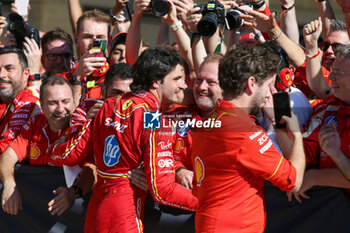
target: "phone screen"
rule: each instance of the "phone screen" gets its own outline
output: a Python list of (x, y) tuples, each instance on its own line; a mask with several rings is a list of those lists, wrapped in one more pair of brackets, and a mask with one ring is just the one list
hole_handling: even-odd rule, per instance
[(28, 14), (28, 8), (29, 0), (15, 0), (15, 5), (16, 5), (18, 10), (18, 14), (22, 16), (27, 16)]
[(277, 93), (273, 95), (274, 112), (275, 116), (276, 128), (285, 128), (286, 126), (285, 124), (281, 124), (280, 121), (282, 117), (282, 116), (286, 115), (285, 116), (291, 117), (290, 97), (289, 94), (290, 93), (285, 92), (281, 92), (283, 93)]

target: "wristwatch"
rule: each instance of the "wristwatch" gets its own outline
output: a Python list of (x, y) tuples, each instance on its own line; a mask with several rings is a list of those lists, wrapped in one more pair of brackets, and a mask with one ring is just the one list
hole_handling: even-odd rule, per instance
[(169, 26), (171, 31), (174, 32), (180, 29), (183, 25), (181, 21), (179, 20), (177, 23)]
[(82, 193), (82, 189), (76, 185), (72, 185), (71, 187), (72, 187), (74, 191), (75, 197), (77, 199), (81, 197), (82, 197), (83, 191)]
[(84, 83), (81, 81), (77, 80), (76, 76), (71, 76), (69, 80), (71, 84), (76, 85), (81, 85)]
[(36, 81), (41, 80), (41, 75), (37, 73), (37, 74), (30, 75), (29, 78), (30, 81)]

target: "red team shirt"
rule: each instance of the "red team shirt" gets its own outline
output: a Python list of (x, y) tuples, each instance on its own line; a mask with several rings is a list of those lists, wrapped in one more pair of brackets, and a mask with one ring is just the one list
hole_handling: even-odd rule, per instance
[(24, 124), (32, 117), (36, 115), (41, 112), (39, 100), (39, 90), (32, 85), (30, 85), (23, 90), (19, 92), (13, 101), (10, 105), (6, 106), (6, 104), (0, 104), (0, 140), (0, 154), (7, 148), (14, 139), (21, 129)]
[(336, 127), (341, 140), (341, 149), (345, 155), (347, 155), (350, 159), (350, 123), (349, 119), (350, 113), (350, 107), (343, 104), (341, 100), (338, 99), (333, 96), (331, 96), (316, 106), (314, 108), (310, 121), (304, 129), (303, 138), (307, 164), (308, 167), (321, 168), (319, 169), (328, 168), (337, 168), (330, 156), (320, 148), (318, 138), (319, 131), (322, 126), (333, 122)]
[(192, 155), (192, 161), (194, 168), (196, 186), (196, 195), (200, 204), (196, 214), (195, 225), (197, 233), (208, 232), (252, 232), (256, 233), (263, 232), (265, 227), (264, 190), (264, 183), (266, 179), (283, 190), (293, 190), (296, 178), (296, 170), (291, 163), (282, 156), (274, 147), (271, 141), (261, 127), (257, 125), (246, 112), (232, 104), (222, 100), (218, 100), (216, 109), (212, 116), (216, 120), (221, 120), (221, 128), (203, 129), (198, 128), (193, 136)]
[[(103, 107), (97, 114), (93, 122), (88, 120), (78, 135), (65, 143), (56, 147), (52, 155), (52, 163), (75, 165), (85, 157), (94, 153), (98, 176), (98, 181), (94, 188), (93, 195), (90, 200), (86, 221), (86, 232), (139, 232), (142, 227), (139, 213), (143, 207), (138, 204), (145, 197), (145, 193), (130, 183), (125, 174), (133, 168), (137, 168), (144, 163), (144, 168), (152, 196), (158, 203), (189, 210), (195, 210), (197, 206), (197, 199), (191, 194), (191, 190), (185, 188), (175, 182), (174, 161), (172, 153), (173, 133), (171, 128), (149, 129), (144, 127), (144, 112), (153, 112), (160, 111), (160, 104), (156, 97), (148, 92), (141, 92), (137, 94), (128, 94), (107, 99)], [(152, 119), (154, 115), (149, 115), (148, 122)], [(160, 115), (160, 122), (164, 119)]]
[(30, 165), (54, 165), (49, 163), (49, 158), (46, 154), (52, 147), (54, 142), (66, 131), (62, 130), (58, 132), (53, 132), (50, 128), (44, 115), (40, 114), (34, 117), (29, 121), (25, 124), (20, 132), (10, 145), (13, 150), (15, 151), (20, 162), (27, 158)]

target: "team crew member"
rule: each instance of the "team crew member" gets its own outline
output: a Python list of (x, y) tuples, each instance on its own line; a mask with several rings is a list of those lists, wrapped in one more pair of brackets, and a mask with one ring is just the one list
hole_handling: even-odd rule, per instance
[[(115, 97), (107, 99), (105, 105), (97, 114), (93, 123), (89, 122), (79, 136), (78, 140), (73, 139), (68, 143), (56, 146), (52, 156), (54, 162), (63, 162), (70, 165), (78, 163), (85, 156), (94, 153), (98, 175), (98, 180), (95, 186), (89, 205), (86, 219), (85, 232), (138, 232), (143, 231), (139, 213), (142, 207), (140, 201), (144, 198), (145, 193), (131, 184), (127, 177), (127, 171), (139, 167), (143, 162), (148, 186), (153, 198), (159, 203), (189, 210), (195, 210), (197, 206), (197, 199), (191, 194), (191, 190), (185, 188), (175, 182), (174, 163), (172, 152), (172, 129), (160, 126), (163, 118), (160, 112), (175, 103), (180, 103), (183, 99), (183, 91), (186, 87), (183, 60), (180, 55), (161, 48), (150, 48), (143, 52), (133, 67), (133, 82), (130, 89), (135, 93)], [(60, 154), (64, 161), (59, 161)]]
[(0, 153), (2, 153), (10, 144), (19, 132), (24, 124), (33, 116), (41, 112), (39, 101), (39, 90), (33, 86), (27, 84), (29, 73), (27, 58), (22, 51), (16, 48), (5, 47), (0, 49)]
[(216, 121), (221, 121), (221, 128), (203, 129), (198, 128), (193, 137), (192, 154), (192, 163), (194, 167), (197, 193), (199, 205), (195, 218), (196, 232), (263, 232), (265, 225), (264, 196), (264, 181), (268, 180), (283, 190), (298, 190), (301, 184), (305, 166), (305, 161), (301, 135), (296, 117), (289, 118), (284, 116), (282, 120), (286, 121), (289, 135), (294, 139), (290, 155), (288, 160), (278, 153), (262, 128), (255, 124), (255, 120), (249, 114), (255, 114), (268, 98), (271, 98), (270, 85), (274, 85), (278, 69), (277, 65), (279, 60), (278, 56), (267, 44), (253, 46), (243, 45), (230, 50), (220, 62), (219, 69), (219, 80), (220, 86), (223, 90), (223, 100), (218, 100), (215, 111), (211, 116)]
[[(69, 124), (70, 117), (74, 109), (75, 105), (73, 99), (73, 92), (71, 87), (66, 79), (60, 76), (50, 76), (44, 80), (40, 90), (41, 94), (41, 102), (43, 113), (37, 115), (25, 124), (20, 132), (7, 149), (0, 155), (0, 180), (4, 186), (2, 196), (2, 207), (4, 211), (12, 215), (17, 214), (19, 209), (22, 209), (21, 201), (21, 197), (16, 185), (14, 178), (14, 167), (16, 163), (27, 159), (29, 164), (34, 165), (47, 165), (48, 161), (46, 153), (60, 135), (64, 134), (65, 130)], [(71, 203), (75, 200), (75, 192), (78, 186), (69, 189), (61, 187), (53, 192), (58, 196), (49, 203), (49, 210), (54, 214), (61, 215), (65, 210), (69, 208)], [(86, 188), (85, 194), (87, 193), (91, 184)], [(62, 200), (67, 202), (62, 203)]]
[(348, 166), (350, 153), (349, 141), (350, 135), (349, 136), (350, 123), (348, 119), (350, 114), (350, 81), (350, 45), (344, 45), (338, 47), (335, 51), (336, 58), (332, 66), (329, 78), (332, 82), (332, 96), (326, 99), (321, 103), (315, 107), (309, 122), (304, 128), (303, 138), (308, 167), (312, 168), (305, 172), (304, 182), (297, 194), (307, 198), (309, 197), (304, 193), (314, 186), (328, 186), (341, 188), (345, 188), (349, 192), (350, 186), (349, 177), (349, 171), (345, 168)]

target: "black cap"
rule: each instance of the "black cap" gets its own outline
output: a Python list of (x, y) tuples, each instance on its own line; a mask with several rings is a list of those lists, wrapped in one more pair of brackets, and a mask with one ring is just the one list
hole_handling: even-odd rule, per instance
[(126, 40), (127, 32), (121, 32), (117, 34), (113, 37), (109, 51), (109, 56), (113, 50), (114, 49), (116, 45), (121, 44), (125, 44)]

